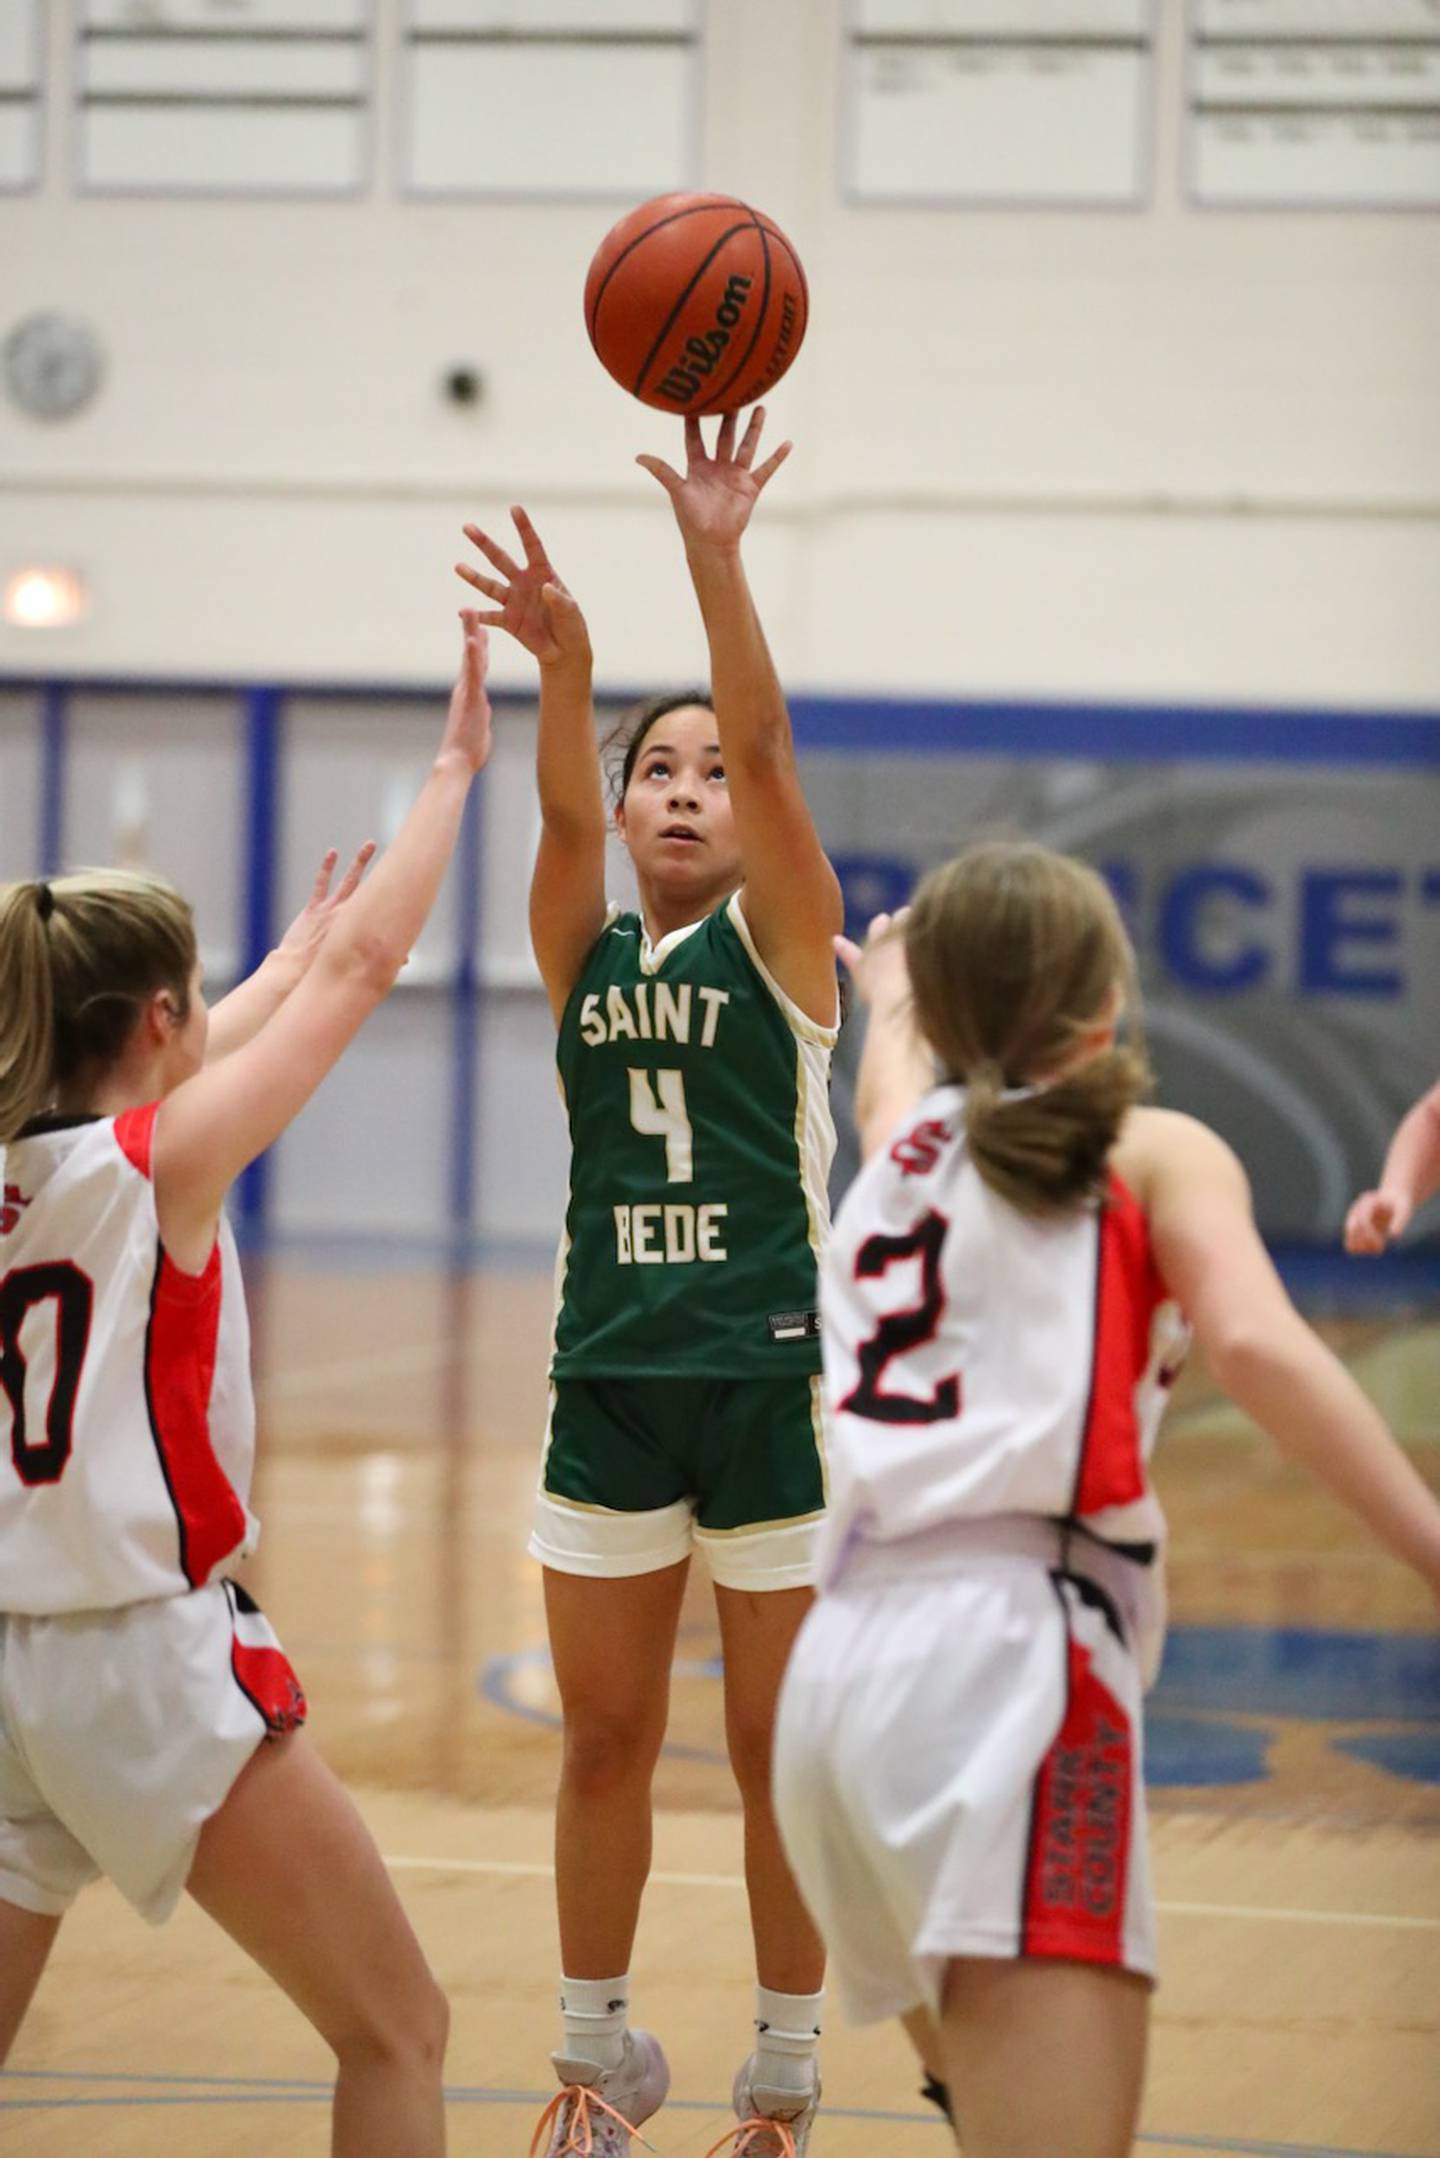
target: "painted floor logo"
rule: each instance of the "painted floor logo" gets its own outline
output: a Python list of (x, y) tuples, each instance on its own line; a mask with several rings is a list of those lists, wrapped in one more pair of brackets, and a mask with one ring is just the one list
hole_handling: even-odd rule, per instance
[(1178, 1626), (1169, 1635), (1161, 1675), (1146, 1716), (1146, 1781), (1153, 1786), (1178, 1788), (1261, 1783), (1271, 1778), (1274, 1745), (1288, 1726), (1322, 1726), (1326, 1750), (1409, 1783), (1440, 1789), (1440, 1639), (1432, 1634), (1381, 1634), (1322, 1629), (1239, 1626)]
[[(1275, 1755), (1285, 1734), (1305, 1731), (1316, 1751), (1343, 1757), (1418, 1788), (1440, 1791), (1440, 1636), (1346, 1632), (1320, 1629), (1179, 1625), (1170, 1630), (1160, 1681), (1147, 1705), (1144, 1732), (1146, 1784), (1155, 1790), (1232, 1790), (1276, 1781)], [(491, 1658), (477, 1676), (481, 1697), (509, 1714), (558, 1730), (561, 1722), (547, 1649), (539, 1647)], [(698, 1725), (709, 1738), (710, 1711), (697, 1699), (693, 1717), (675, 1716), (665, 1756), (726, 1766), (723, 1745), (694, 1742)], [(696, 1683), (707, 1688), (723, 1675), (718, 1655), (682, 1657), (674, 1667), (677, 1707)]]

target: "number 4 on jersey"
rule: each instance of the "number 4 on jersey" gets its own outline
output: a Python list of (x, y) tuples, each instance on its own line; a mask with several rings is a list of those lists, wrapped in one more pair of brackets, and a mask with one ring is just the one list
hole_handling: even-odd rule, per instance
[[(683, 1075), (679, 1069), (663, 1068), (652, 1073), (642, 1068), (628, 1068), (632, 1127), (642, 1135), (661, 1137), (665, 1143), (668, 1182), (685, 1183), (693, 1181), (693, 1131), (686, 1109)], [(656, 1085), (652, 1092), (652, 1075)]]
[[(722, 1240), (727, 1203), (625, 1202), (614, 1207), (617, 1265), (723, 1263), (730, 1256)], [(686, 1105), (682, 1071), (672, 1068), (628, 1068), (632, 1127), (643, 1136), (664, 1139), (667, 1181), (669, 1185), (694, 1183), (694, 1136)]]

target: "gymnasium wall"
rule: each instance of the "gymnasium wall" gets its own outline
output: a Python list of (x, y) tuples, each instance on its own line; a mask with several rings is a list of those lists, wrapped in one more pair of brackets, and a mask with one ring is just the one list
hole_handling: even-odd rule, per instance
[[(754, 564), (787, 678), (798, 686), (953, 694), (985, 691), (1417, 706), (1435, 701), (1440, 570), (1440, 217), (1428, 213), (1196, 210), (1183, 199), (1181, 0), (1159, 0), (1146, 207), (978, 210), (846, 205), (841, 0), (712, 0), (704, 6), (698, 113), (679, 180), (753, 195), (793, 234), (809, 268), (815, 305), (806, 355), (773, 404), (798, 450), (754, 540)], [(61, 671), (371, 681), (438, 679), (449, 664), (450, 564), (462, 515), (496, 520), (518, 496), (532, 504), (594, 619), (602, 673), (622, 686), (693, 673), (700, 645), (664, 503), (630, 459), (674, 432), (620, 395), (588, 353), (579, 306), (587, 257), (625, 201), (402, 199), (402, 0), (374, 0), (369, 137), (359, 192), (343, 199), (161, 199), (77, 192), (72, 30), (77, 0), (42, 9), (49, 59), (40, 190), (0, 196), (4, 323), (47, 305), (91, 318), (109, 348), (104, 392), (77, 422), (44, 426), (0, 403), (5, 547), (67, 557), (82, 536), (93, 610), (42, 662)], [(443, 402), (440, 375), (461, 360), (483, 370), (487, 394), (470, 412)], [(0, 670), (37, 667), (33, 641), (0, 629)], [(608, 117), (618, 147), (630, 123), (620, 98)]]
[[(1216, 1116), (1256, 1164), (1267, 1227), (1288, 1237), (1333, 1235), (1341, 1191), (1372, 1170), (1386, 1128), (1440, 1061), (1435, 889), (1440, 790), (1440, 217), (1425, 211), (1197, 208), (1184, 177), (1185, 21), (1180, 0), (1157, 0), (1140, 206), (1054, 209), (862, 206), (849, 198), (841, 0), (708, 0), (694, 120), (674, 182), (739, 191), (767, 207), (799, 243), (813, 286), (808, 346), (772, 408), (798, 448), (756, 522), (750, 565), (806, 745), (816, 802), (858, 912), (975, 827), (1014, 821), (1106, 861), (1134, 911), (1169, 1097)], [(0, 398), (0, 576), (24, 559), (82, 566), (92, 604), (71, 629), (0, 634), (0, 875), (100, 853), (144, 852), (196, 893), (217, 983), (294, 904), (324, 843), (392, 829), (421, 770), (453, 651), (459, 522), (527, 501), (593, 623), (601, 681), (615, 696), (701, 674), (704, 651), (666, 504), (631, 459), (675, 432), (620, 394), (588, 352), (579, 307), (586, 260), (625, 200), (407, 197), (401, 0), (374, 0), (363, 173), (341, 199), (150, 198), (80, 188), (71, 37), (81, 0), (41, 8), (47, 79), (36, 188), (0, 195), (0, 328), (50, 306), (94, 322), (108, 353), (101, 394), (73, 421), (40, 423)], [(282, 1228), (543, 1235), (555, 1222), (564, 1161), (546, 1015), (524, 947), (523, 886), (532, 834), (527, 662), (499, 645), (496, 679), (515, 692), (467, 861), (401, 992), (271, 1165), (268, 1211)], [(478, 406), (447, 402), (440, 380), (459, 363), (484, 375)], [(606, 92), (616, 151), (648, 121)], [(273, 799), (256, 803), (269, 742)]]

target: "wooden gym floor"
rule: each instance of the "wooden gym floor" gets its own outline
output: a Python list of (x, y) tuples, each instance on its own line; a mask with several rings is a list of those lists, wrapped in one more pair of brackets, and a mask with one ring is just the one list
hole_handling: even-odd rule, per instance
[[(1440, 1642), (1427, 1596), (1190, 1372), (1163, 1440), (1158, 1475), (1173, 1527), (1171, 1650), (1151, 1721), (1152, 1802), (1164, 1954), (1141, 2150), (1149, 2158), (1260, 2153), (1276, 2158), (1440, 2158)], [(266, 1538), (248, 1577), (307, 1684), (314, 1737), (360, 1799), (453, 2005), (451, 2147), (457, 2158), (522, 2153), (551, 2082), (556, 1968), (549, 1868), (549, 1809), (558, 1756), (537, 1569), (523, 1551), (543, 1410), (549, 1283), (541, 1273), (327, 1273), (299, 1260), (251, 1265), (262, 1424), (257, 1500)], [(189, 1905), (157, 1936), (100, 1885), (71, 1913), (0, 2092), (3, 2158), (127, 2158), (163, 2147), (171, 2158), (324, 2152), (328, 2055), (289, 2005)], [(657, 1779), (657, 1858), (635, 1958), (637, 2017), (664, 2036), (675, 2092), (650, 2136), (660, 2153), (696, 2158), (727, 2126), (729, 2079), (748, 2043), (751, 1979), (736, 1805), (724, 1765), (715, 1632), (704, 1577), (690, 1584), (668, 1748)], [(826, 2106), (813, 2158), (939, 2156), (948, 2146), (895, 2033), (848, 2031), (835, 2014), (825, 2044)], [(1427, 1474), (1440, 1482), (1440, 1323), (1397, 1318), (1330, 1329)]]

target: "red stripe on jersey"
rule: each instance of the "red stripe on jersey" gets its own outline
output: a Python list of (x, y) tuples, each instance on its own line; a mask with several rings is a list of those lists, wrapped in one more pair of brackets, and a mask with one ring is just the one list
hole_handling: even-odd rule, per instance
[(232, 1643), (232, 1671), (240, 1687), (262, 1718), (271, 1736), (278, 1736), (304, 1725), (309, 1707), (297, 1677), (285, 1654), (279, 1648), (246, 1646), (236, 1636)]
[(160, 1103), (156, 1101), (139, 1108), (124, 1112), (114, 1119), (114, 1130), (117, 1143), (131, 1164), (147, 1179), (151, 1176), (154, 1125)]
[(1120, 1180), (1112, 1175), (1099, 1216), (1094, 1335), (1090, 1391), (1071, 1512), (1081, 1518), (1108, 1508), (1132, 1503), (1144, 1495), (1145, 1480), (1134, 1392), (1148, 1365), (1154, 1315), (1165, 1294), (1152, 1255), (1146, 1221), (1138, 1202)]
[(153, 1286), (146, 1344), (145, 1387), (152, 1432), (179, 1526), (181, 1567), (192, 1587), (207, 1584), (216, 1565), (242, 1545), (247, 1530), (244, 1510), (212, 1451), (209, 1427), (209, 1399), (214, 1373), (222, 1293), (222, 1255), (218, 1241), (202, 1276), (184, 1275), (161, 1250)]
[(1068, 1642), (1068, 1697), (1064, 1722), (1036, 1777), (1020, 1940), (1022, 1955), (1062, 1957), (1107, 1964), (1122, 1964), (1132, 1807), (1132, 1735), (1127, 1715), (1094, 1672), (1089, 1652), (1072, 1638)]

